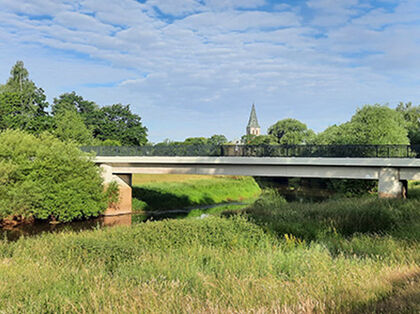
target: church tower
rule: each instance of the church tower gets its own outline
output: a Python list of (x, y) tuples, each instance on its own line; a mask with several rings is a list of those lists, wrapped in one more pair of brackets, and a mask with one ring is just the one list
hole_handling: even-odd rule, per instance
[(252, 106), (252, 107), (248, 124), (246, 130), (246, 134), (249, 135), (256, 135), (256, 136), (260, 135), (260, 127), (258, 123), (255, 107), (254, 103)]

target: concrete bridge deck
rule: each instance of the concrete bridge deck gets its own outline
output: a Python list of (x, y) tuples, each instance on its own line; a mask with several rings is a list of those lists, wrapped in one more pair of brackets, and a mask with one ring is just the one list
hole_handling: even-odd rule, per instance
[(420, 180), (420, 159), (400, 158), (351, 158), (293, 157), (181, 157), (111, 156), (97, 156), (94, 161), (104, 169), (103, 175), (106, 183), (114, 180), (118, 182), (123, 195), (121, 202), (126, 212), (131, 210), (131, 175), (135, 173), (154, 174), (193, 174), (216, 175), (233, 175), (279, 177), (325, 178), (340, 179), (354, 179), (379, 180), (379, 197), (403, 197), (407, 180)]

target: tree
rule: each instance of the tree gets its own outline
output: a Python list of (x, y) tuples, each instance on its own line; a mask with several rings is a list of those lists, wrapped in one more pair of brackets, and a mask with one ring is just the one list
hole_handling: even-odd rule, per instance
[(40, 132), (51, 126), (51, 120), (45, 117), (49, 116), (45, 110), (48, 105), (43, 89), (36, 86), (29, 78), (29, 74), (22, 61), (17, 61), (10, 71), (11, 75), (5, 85), (0, 86), (0, 111), (6, 112), (2, 120), (2, 127), (6, 128), (23, 129), (36, 133)]
[(277, 143), (282, 144), (305, 144), (311, 141), (315, 137), (315, 133), (311, 130), (307, 128), (306, 124), (303, 123), (295, 119), (288, 118), (277, 122), (268, 129), (268, 134), (274, 137)]
[(186, 138), (182, 144), (187, 145), (203, 145), (207, 144), (207, 139), (204, 137), (189, 137), (191, 138)]
[(400, 102), (396, 109), (396, 111), (402, 114), (406, 123), (408, 134), (409, 139), (411, 144), (420, 144), (420, 106), (413, 106), (411, 102), (405, 103)]
[(350, 139), (347, 138), (347, 134), (346, 130), (347, 126), (346, 124), (336, 125), (334, 124), (326, 129), (322, 132), (316, 135), (315, 139), (314, 140), (314, 144), (321, 145), (330, 145), (334, 144), (336, 145), (345, 144), (349, 144)]
[(45, 134), (36, 136), (20, 130), (8, 130), (0, 133), (0, 219), (16, 216), (31, 217), (42, 219), (53, 219), (61, 221), (69, 221), (75, 219), (80, 219), (98, 215), (106, 209), (107, 202), (99, 167), (95, 166), (94, 162), (73, 143), (64, 143), (51, 135)]
[(243, 143), (246, 145), (271, 145), (278, 144), (275, 137), (271, 135), (259, 135), (259, 136), (251, 134), (246, 135), (242, 136), (241, 141)]
[(55, 123), (55, 128), (53, 132), (58, 138), (64, 141), (73, 141), (80, 144), (88, 145), (92, 143), (93, 139), (92, 133), (86, 126), (81, 116), (76, 112), (72, 110), (68, 110), (66, 111), (62, 111), (54, 117)]
[(374, 105), (366, 105), (360, 109), (358, 109), (349, 122), (344, 123), (340, 125), (334, 125), (328, 128), (317, 136), (315, 140), (315, 144), (370, 144), (374, 145), (395, 144), (408, 144), (409, 140), (407, 136), (406, 123), (401, 113), (391, 109), (388, 106)]
[(147, 128), (142, 125), (140, 116), (131, 112), (129, 105), (114, 104), (114, 105), (103, 107), (93, 112), (92, 117), (92, 122), (93, 136), (103, 141), (107, 140), (107, 139), (119, 141), (123, 145), (143, 145), (147, 143)]
[(377, 145), (382, 144), (409, 144), (408, 134), (405, 121), (401, 113), (391, 109), (389, 107), (376, 104), (377, 105), (366, 105), (356, 111), (349, 123), (344, 124), (344, 135), (349, 144), (373, 144)]
[[(83, 97), (78, 95), (74, 92), (69, 93), (65, 93), (54, 99), (52, 107), (52, 114), (55, 115), (63, 111), (73, 110), (77, 112), (82, 115), (85, 120), (88, 120), (89, 116), (99, 109), (98, 105), (94, 102), (83, 99)], [(88, 122), (90, 121), (86, 121), (88, 125), (92, 123)]]
[(216, 135), (211, 136), (207, 141), (208, 144), (213, 145), (222, 145), (227, 143), (228, 142), (226, 137), (224, 135), (220, 135), (214, 134)]

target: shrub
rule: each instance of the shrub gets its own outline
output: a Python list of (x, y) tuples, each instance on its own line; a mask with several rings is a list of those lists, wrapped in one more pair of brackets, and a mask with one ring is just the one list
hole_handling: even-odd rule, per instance
[(23, 131), (9, 130), (0, 133), (0, 219), (13, 216), (32, 217), (42, 219), (52, 219), (62, 221), (69, 221), (99, 215), (106, 207), (106, 200), (103, 190), (102, 181), (99, 168), (82, 152), (72, 143), (64, 143), (50, 135), (46, 134), (36, 137)]

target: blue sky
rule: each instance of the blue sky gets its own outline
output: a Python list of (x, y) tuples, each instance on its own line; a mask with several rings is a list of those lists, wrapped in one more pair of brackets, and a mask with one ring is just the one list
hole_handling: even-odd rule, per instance
[(231, 139), (238, 138), (244, 133), (251, 106), (254, 101), (263, 132), (277, 120), (290, 117), (301, 120), (316, 131), (321, 131), (330, 125), (347, 121), (357, 108), (365, 104), (382, 103), (394, 107), (399, 101), (420, 103), (420, 1), (369, 0), (299, 0), (293, 1), (257, 0), (88, 0), (82, 1), (60, 0), (0, 0), (0, 82), (6, 82), (11, 66), (18, 60), (23, 60), (36, 84), (44, 88), (50, 101), (61, 93), (73, 91), (101, 105), (117, 103), (130, 104), (133, 111), (139, 114), (148, 128), (150, 140), (155, 142), (167, 138), (178, 140), (191, 136), (208, 136), (222, 133)]

